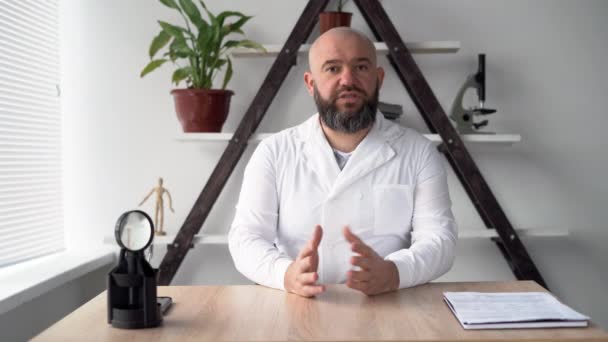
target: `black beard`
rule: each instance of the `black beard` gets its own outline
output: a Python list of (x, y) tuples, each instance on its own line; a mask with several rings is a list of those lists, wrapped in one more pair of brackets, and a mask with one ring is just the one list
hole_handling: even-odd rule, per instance
[(370, 127), (375, 122), (377, 106), (378, 106), (379, 88), (377, 83), (373, 96), (370, 98), (364, 98), (364, 102), (359, 109), (353, 112), (339, 112), (336, 105), (337, 98), (342, 91), (357, 91), (362, 95), (366, 95), (363, 91), (355, 87), (343, 87), (337, 93), (336, 97), (326, 100), (321, 97), (315, 84), (314, 88), (314, 99), (322, 122), (332, 130), (344, 133), (354, 133)]

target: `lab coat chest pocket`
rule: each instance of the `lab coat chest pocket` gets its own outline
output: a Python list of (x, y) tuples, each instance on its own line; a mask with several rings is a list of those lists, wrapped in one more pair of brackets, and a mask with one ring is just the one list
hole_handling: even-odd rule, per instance
[(412, 215), (414, 207), (414, 193), (415, 187), (411, 185), (395, 184), (384, 184), (382, 185), (376, 185), (373, 190), (374, 224), (374, 233), (377, 235), (396, 235), (403, 236), (411, 230)]

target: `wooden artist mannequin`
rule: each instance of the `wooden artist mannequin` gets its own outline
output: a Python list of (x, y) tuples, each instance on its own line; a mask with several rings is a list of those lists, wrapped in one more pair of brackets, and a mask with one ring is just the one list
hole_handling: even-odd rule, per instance
[(170, 194), (168, 190), (163, 187), (163, 179), (159, 177), (158, 182), (158, 186), (154, 187), (148, 194), (140, 203), (139, 206), (140, 206), (154, 193), (156, 194), (155, 213), (154, 217), (155, 233), (157, 235), (163, 235), (167, 234), (163, 231), (164, 217), (164, 208), (163, 195), (166, 194), (169, 200), (169, 207), (172, 212), (174, 212), (172, 205), (172, 199)]

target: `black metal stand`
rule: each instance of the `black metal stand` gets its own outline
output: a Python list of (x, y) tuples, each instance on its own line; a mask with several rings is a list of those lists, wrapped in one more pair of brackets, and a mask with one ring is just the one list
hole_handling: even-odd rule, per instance
[(161, 324), (162, 318), (160, 307), (157, 301), (156, 273), (144, 258), (142, 251), (134, 252), (123, 250), (120, 253), (119, 265), (110, 272), (107, 279), (108, 321), (113, 327), (125, 329), (135, 329), (155, 327)]

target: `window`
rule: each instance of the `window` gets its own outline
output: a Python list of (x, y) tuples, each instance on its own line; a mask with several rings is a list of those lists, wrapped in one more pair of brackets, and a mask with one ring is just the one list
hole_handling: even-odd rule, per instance
[(59, 37), (58, 0), (0, 0), (0, 267), (65, 249), (64, 248), (62, 186), (61, 118), (59, 96)]

